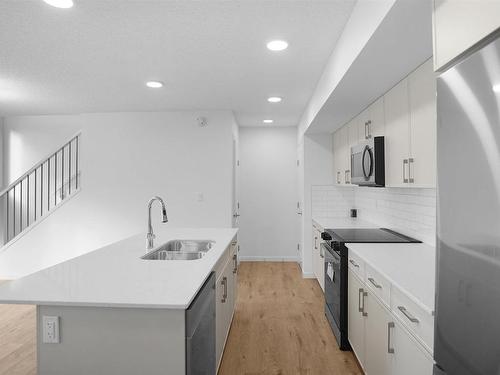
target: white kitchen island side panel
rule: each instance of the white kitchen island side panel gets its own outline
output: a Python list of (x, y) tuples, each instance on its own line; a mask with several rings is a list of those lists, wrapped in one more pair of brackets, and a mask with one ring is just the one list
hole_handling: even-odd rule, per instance
[[(159, 375), (158, 369), (164, 369), (164, 374), (173, 375), (185, 375), (185, 310), (125, 308), (50, 306), (37, 306), (37, 349), (38, 375), (69, 375), (68, 369), (71, 369), (71, 375), (105, 374), (110, 375)], [(59, 316), (61, 339), (60, 344), (42, 344), (42, 316)]]

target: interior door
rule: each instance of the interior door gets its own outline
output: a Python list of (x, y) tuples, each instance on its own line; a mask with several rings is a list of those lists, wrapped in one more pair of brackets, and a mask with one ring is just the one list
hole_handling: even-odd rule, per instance
[(240, 210), (239, 209), (238, 186), (238, 173), (239, 167), (238, 150), (237, 141), (233, 138), (233, 182), (232, 180), (233, 186), (233, 194), (232, 217), (232, 227), (236, 229), (239, 225)]

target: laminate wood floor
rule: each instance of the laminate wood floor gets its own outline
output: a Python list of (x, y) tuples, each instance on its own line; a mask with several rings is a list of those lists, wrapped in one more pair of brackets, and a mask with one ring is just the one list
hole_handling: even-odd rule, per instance
[(352, 353), (340, 351), (324, 314), (324, 300), (322, 290), (315, 279), (303, 279), (299, 266), (295, 263), (244, 262), (240, 266), (239, 273), (237, 305), (232, 325), (219, 371), (219, 375), (293, 375), (297, 374), (320, 375), (337, 375), (362, 374)]
[(0, 305), (0, 375), (36, 375), (36, 306), (14, 305)]
[[(324, 303), (322, 291), (316, 280), (302, 278), (300, 269), (296, 263), (245, 262), (240, 265), (239, 273), (237, 306), (220, 369), (218, 375), (341, 375), (362, 374), (352, 353), (340, 351), (324, 315)], [(0, 375), (36, 375), (36, 306), (0, 305)]]

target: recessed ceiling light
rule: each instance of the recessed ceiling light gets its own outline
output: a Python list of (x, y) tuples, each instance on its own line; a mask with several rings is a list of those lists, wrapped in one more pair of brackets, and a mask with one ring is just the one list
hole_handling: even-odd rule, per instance
[(280, 97), (270, 97), (266, 100), (268, 100), (268, 102), (273, 103), (278, 103), (282, 101), (282, 98)]
[(495, 84), (492, 88), (494, 92), (499, 93), (500, 93), (500, 84)]
[(262, 121), (264, 122), (263, 123), (269, 124), (273, 123), (273, 120), (271, 119), (266, 119)]
[(159, 81), (148, 81), (147, 83), (146, 81), (146, 86), (150, 88), (159, 88), (163, 87), (163, 83)]
[(42, 0), (46, 3), (54, 7), (67, 9), (73, 7), (74, 3), (73, 4), (73, 0)]
[(282, 51), (288, 48), (288, 44), (286, 41), (282, 40), (274, 40), (267, 43), (267, 48), (272, 51)]

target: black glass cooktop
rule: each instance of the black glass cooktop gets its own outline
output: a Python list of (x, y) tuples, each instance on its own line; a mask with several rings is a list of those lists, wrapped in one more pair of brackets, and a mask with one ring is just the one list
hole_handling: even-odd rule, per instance
[(405, 236), (401, 234), (386, 228), (346, 228), (342, 229), (327, 229), (326, 233), (330, 235), (332, 241), (351, 243), (418, 243), (422, 242), (413, 238)]

